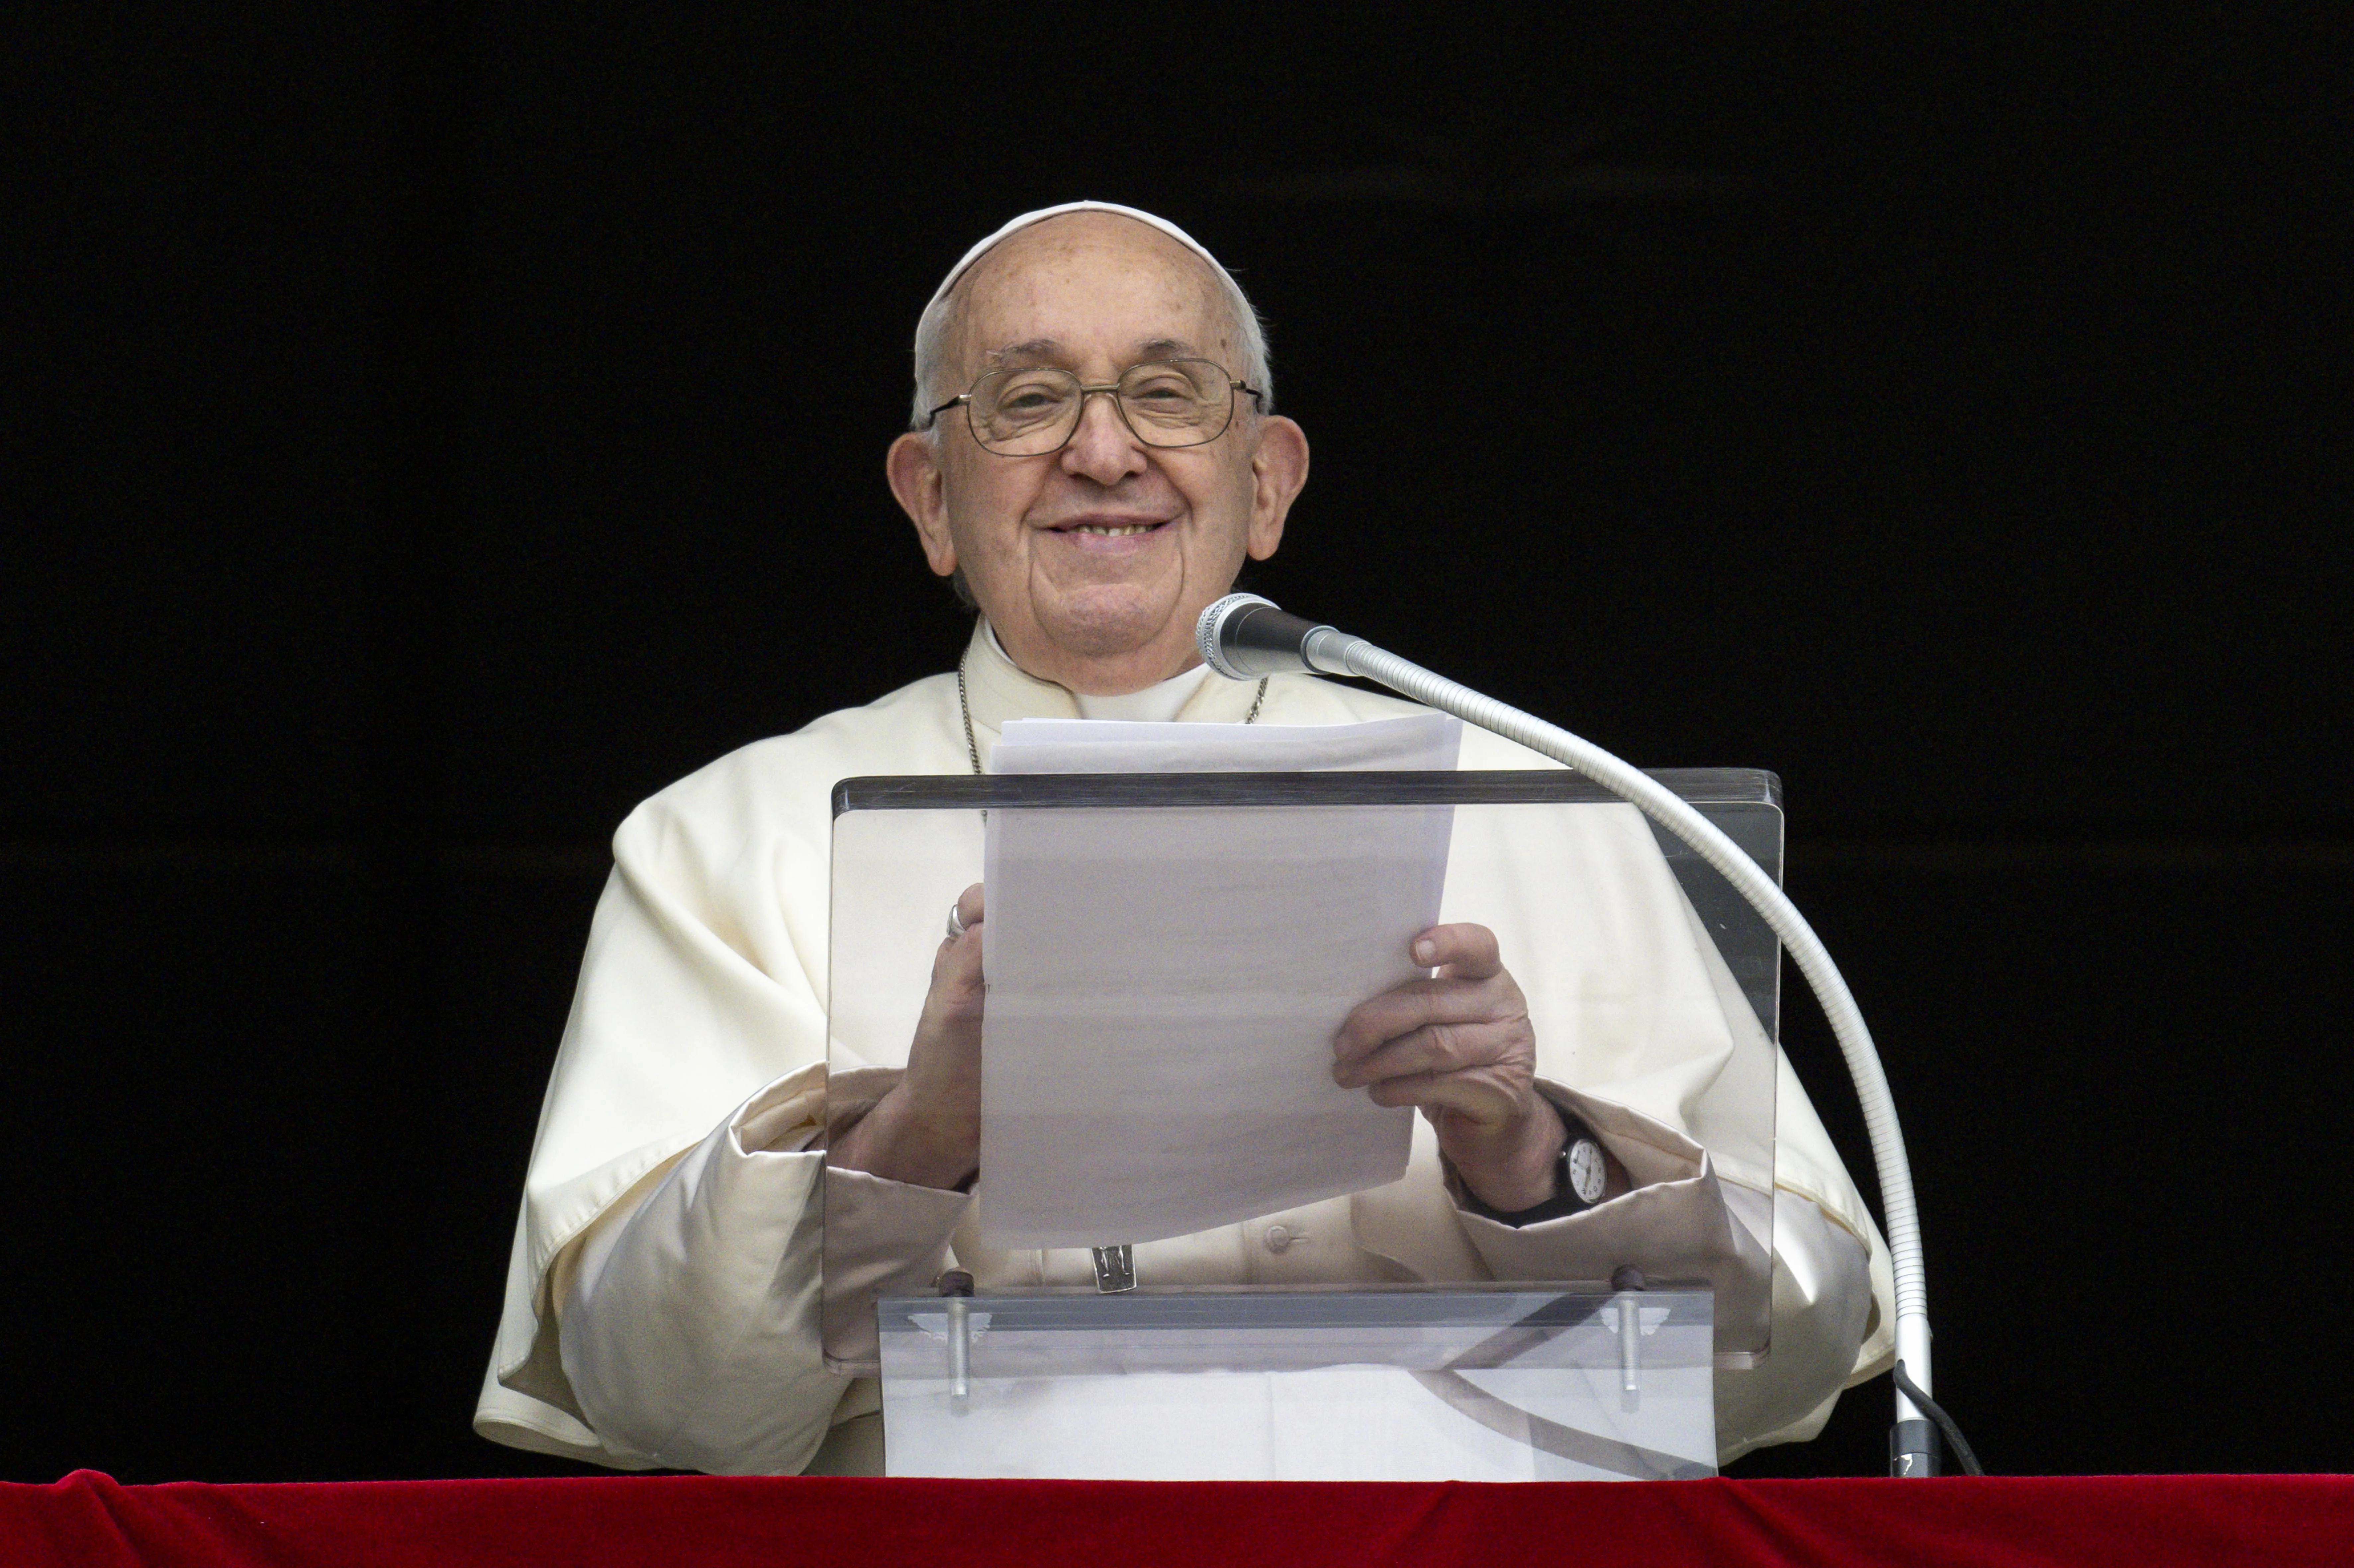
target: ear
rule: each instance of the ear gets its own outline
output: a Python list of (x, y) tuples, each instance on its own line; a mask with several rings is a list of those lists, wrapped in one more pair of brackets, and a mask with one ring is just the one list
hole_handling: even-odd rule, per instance
[(1275, 554), (1281, 539), (1289, 508), (1308, 479), (1310, 460), (1308, 441), (1303, 429), (1288, 417), (1272, 416), (1260, 422), (1252, 466), (1255, 492), (1246, 547), (1251, 559), (1264, 560)]
[(940, 456), (931, 438), (910, 431), (896, 438), (886, 453), (886, 474), (893, 494), (913, 523), (931, 569), (941, 577), (953, 574), (958, 564), (948, 524)]

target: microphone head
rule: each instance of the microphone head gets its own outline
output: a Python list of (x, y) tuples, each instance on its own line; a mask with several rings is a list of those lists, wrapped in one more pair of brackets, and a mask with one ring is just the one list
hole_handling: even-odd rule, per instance
[(1264, 606), (1272, 610), (1277, 607), (1262, 596), (1238, 592), (1226, 595), (1206, 607), (1198, 620), (1196, 629), (1197, 646), (1205, 663), (1223, 677), (1238, 681), (1256, 679), (1259, 672), (1246, 672), (1235, 665), (1226, 652), (1221, 649), (1221, 633), (1236, 613), (1251, 606)]
[(1285, 612), (1261, 596), (1236, 592), (1216, 601), (1206, 609), (1197, 623), (1197, 643), (1206, 662), (1221, 674), (1234, 680), (1248, 680), (1275, 673), (1303, 672), (1316, 667), (1308, 655), (1308, 644), (1319, 632), (1329, 633), (1331, 628)]

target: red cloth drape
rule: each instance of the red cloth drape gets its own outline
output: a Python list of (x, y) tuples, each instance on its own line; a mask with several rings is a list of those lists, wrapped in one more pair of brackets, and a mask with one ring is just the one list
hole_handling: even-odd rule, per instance
[(917, 1564), (935, 1568), (1055, 1563), (1078, 1568), (1154, 1568), (1162, 1563), (1266, 1563), (1286, 1568), (1370, 1568), (1376, 1564), (1587, 1565), (1870, 1564), (2299, 1564), (2354, 1561), (2354, 1477), (2160, 1477), (1514, 1485), (1134, 1483), (672, 1478), (127, 1487), (86, 1470), (50, 1486), (0, 1486), (0, 1564), (28, 1568), (164, 1564), (195, 1568), (299, 1568), (310, 1564)]

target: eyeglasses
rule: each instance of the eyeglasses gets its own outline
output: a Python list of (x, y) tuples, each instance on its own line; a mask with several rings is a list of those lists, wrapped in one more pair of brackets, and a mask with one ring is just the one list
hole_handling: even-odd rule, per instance
[(978, 379), (970, 391), (927, 412), (924, 429), (958, 404), (965, 405), (972, 434), (984, 450), (1004, 456), (1043, 455), (1062, 450), (1076, 431), (1087, 397), (1099, 393), (1110, 395), (1129, 429), (1144, 444), (1160, 448), (1185, 448), (1216, 440), (1231, 423), (1237, 392), (1249, 396), (1263, 408), (1263, 394), (1229, 376), (1225, 368), (1206, 359), (1184, 358), (1130, 366), (1112, 384), (1088, 385), (1069, 371), (1052, 366), (1015, 367), (990, 372)]

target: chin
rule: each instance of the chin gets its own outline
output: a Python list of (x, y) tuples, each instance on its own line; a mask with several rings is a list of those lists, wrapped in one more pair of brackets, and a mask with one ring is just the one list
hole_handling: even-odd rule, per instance
[(1038, 620), (1058, 647), (1074, 655), (1089, 659), (1112, 658), (1132, 653), (1150, 645), (1165, 630), (1175, 609), (1174, 596), (1151, 594), (1127, 586), (1107, 587), (1079, 594), (1048, 612), (1043, 606)]

